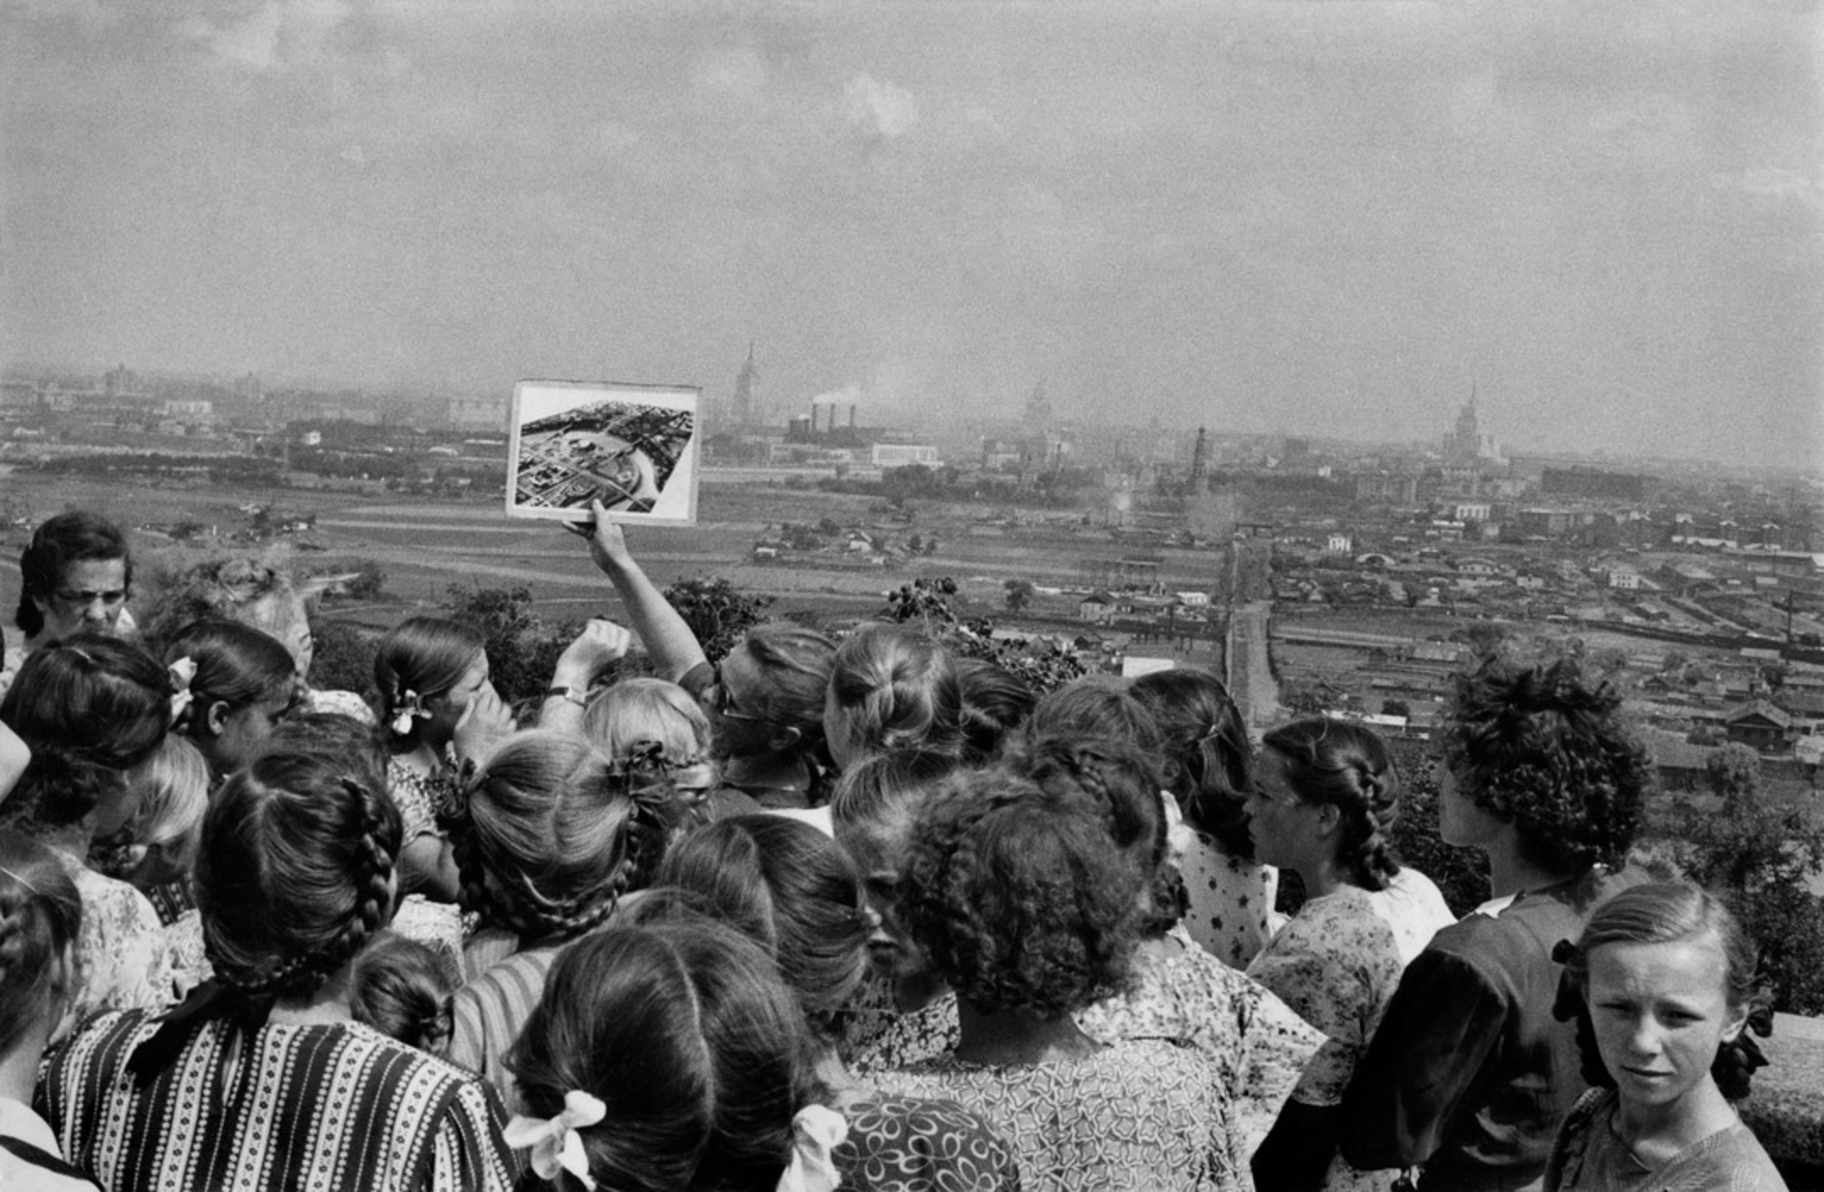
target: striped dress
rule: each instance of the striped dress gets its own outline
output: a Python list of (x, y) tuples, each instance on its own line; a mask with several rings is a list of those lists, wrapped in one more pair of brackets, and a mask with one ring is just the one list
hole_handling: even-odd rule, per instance
[(270, 1022), (249, 1036), (218, 1021), (201, 1025), (171, 1066), (140, 1087), (126, 1068), (135, 1047), (157, 1030), (157, 1020), (141, 1010), (98, 1016), (48, 1056), (37, 1091), (37, 1107), (53, 1127), (66, 1157), (109, 1191), (229, 1188), (244, 1192), (286, 1189), (507, 1192), (517, 1176), (516, 1159), (501, 1137), (504, 1119), (498, 1099), (483, 1083), (445, 1063), (354, 1023), (303, 1025)]
[(479, 1074), (498, 1092), (510, 1110), (518, 1111), (516, 1084), (502, 1061), (541, 998), (548, 975), (563, 947), (559, 944), (533, 948), (511, 954), (459, 989), (452, 999), (452, 1032), (446, 1055), (451, 1062)]

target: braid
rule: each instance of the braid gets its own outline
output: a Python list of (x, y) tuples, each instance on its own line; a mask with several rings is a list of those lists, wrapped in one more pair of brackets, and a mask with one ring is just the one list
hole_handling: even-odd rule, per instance
[(1362, 886), (1370, 890), (1384, 889), (1389, 881), (1399, 873), (1400, 868), (1393, 847), (1390, 830), (1398, 815), (1398, 803), (1384, 770), (1371, 770), (1365, 759), (1355, 758), (1351, 764), (1361, 795), (1361, 822), (1365, 830), (1361, 840), (1355, 844), (1347, 860), (1357, 874)]

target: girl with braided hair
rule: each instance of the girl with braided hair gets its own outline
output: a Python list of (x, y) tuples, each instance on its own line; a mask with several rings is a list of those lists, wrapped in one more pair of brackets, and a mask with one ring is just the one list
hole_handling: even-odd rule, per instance
[(77, 890), (57, 858), (44, 846), (14, 831), (0, 831), (0, 1187), (56, 1192), (94, 1192), (95, 1185), (64, 1160), (53, 1130), (30, 1106), (42, 1054), (62, 1019), (76, 988), (76, 947), (82, 908)]
[(1613, 1188), (1730, 1189), (1734, 1192), (1786, 1192), (1787, 1185), (1752, 1132), (1741, 1122), (1731, 1103), (1747, 1097), (1752, 1071), (1767, 1062), (1748, 1032), (1768, 1034), (1771, 1015), (1752, 989), (1757, 949), (1727, 906), (1700, 888), (1681, 883), (1656, 883), (1626, 889), (1594, 910), (1577, 943), (1558, 945), (1565, 964), (1556, 1016), (1577, 1021), (1586, 1072), (1595, 1086), (1578, 1100), (1558, 1132), (1544, 1178), (1545, 1192), (1596, 1192)]
[(1266, 734), (1246, 809), (1256, 855), (1266, 862), (1294, 872), (1302, 879), (1306, 901), (1248, 966), (1248, 972), (1327, 1036), (1252, 1162), (1259, 1187), (1290, 1191), (1385, 1190), (1393, 1185), (1393, 1173), (1359, 1173), (1337, 1155), (1341, 1099), (1397, 985), (1402, 965), (1395, 935), (1369, 899), (1399, 871), (1385, 834), (1398, 810), (1397, 777), (1384, 745), (1369, 729), (1339, 720), (1313, 717), (1283, 726)]
[(97, 1009), (164, 1008), (175, 996), (169, 953), (159, 915), (146, 895), (124, 881), (105, 876), (85, 863), (95, 839), (115, 832), (134, 815), (126, 774), (162, 747), (171, 713), (173, 686), (170, 674), (139, 646), (115, 637), (83, 632), (38, 647), (0, 702), (0, 717), (30, 746), (32, 758), (10, 799), (0, 806), (0, 827), (14, 828), (46, 845), (64, 866), (83, 900), (83, 923), (77, 946), (79, 975), (72, 1013), (79, 1016)]
[(449, 1056), (511, 1095), (511, 1082), (502, 1059), (536, 999), (553, 961), (563, 945), (607, 921), (622, 895), (646, 887), (672, 838), (689, 822), (660, 761), (646, 752), (615, 762), (580, 736), (536, 729), (510, 737), (466, 783), (451, 823), (465, 909), (478, 913), (481, 925), (464, 946), (465, 983), (455, 996)]
[(351, 964), (391, 918), (401, 829), (394, 804), (334, 760), (313, 754), (268, 752), (235, 773), (216, 795), (205, 817), (195, 880), (212, 977), (167, 1015), (131, 1011), (94, 1017), (48, 1058), (37, 1098), (69, 1156), (112, 1192), (180, 1186), (261, 1189), (372, 1187), (407, 1190), (508, 1189), (516, 1166), (503, 1140), (499, 1100), (481, 1080), (350, 1020)]

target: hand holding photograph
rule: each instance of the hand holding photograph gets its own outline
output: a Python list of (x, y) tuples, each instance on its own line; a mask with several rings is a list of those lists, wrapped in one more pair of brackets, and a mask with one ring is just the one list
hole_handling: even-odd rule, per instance
[(509, 516), (573, 521), (598, 498), (615, 520), (663, 524), (694, 524), (696, 513), (699, 390), (692, 387), (612, 383), (527, 380), (516, 385), (513, 398), (505, 508)]

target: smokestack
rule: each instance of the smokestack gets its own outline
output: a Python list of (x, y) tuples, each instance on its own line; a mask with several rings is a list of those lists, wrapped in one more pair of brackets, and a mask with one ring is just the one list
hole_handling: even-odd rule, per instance
[(856, 404), (851, 403), (849, 411), (849, 421), (848, 425), (851, 430), (856, 427)]
[(817, 434), (818, 426), (817, 404), (814, 400), (810, 408), (811, 425), (810, 428), (813, 438)]

